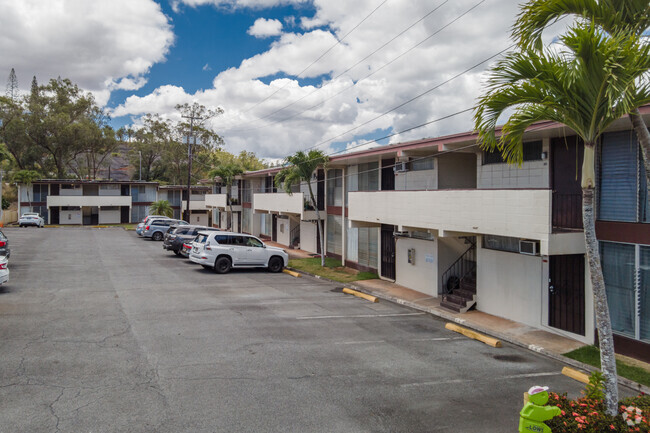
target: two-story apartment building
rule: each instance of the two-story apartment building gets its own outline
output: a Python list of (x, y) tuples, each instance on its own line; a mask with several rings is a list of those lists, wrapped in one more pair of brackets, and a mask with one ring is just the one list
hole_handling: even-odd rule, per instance
[(44, 218), (47, 224), (114, 224), (140, 221), (148, 212), (148, 208), (157, 196), (157, 183), (152, 182), (130, 181), (126, 182), (114, 181), (98, 181), (46, 179), (35, 181), (30, 185), (18, 185), (19, 207), (20, 213), (31, 211), (37, 212)]
[[(210, 214), (205, 202), (206, 195), (212, 191), (212, 187), (208, 185), (192, 185), (190, 197), (189, 223), (199, 225), (210, 225)], [(158, 196), (157, 200), (167, 200), (170, 204), (173, 210), (173, 218), (180, 219), (185, 219), (187, 208), (187, 186), (171, 185), (158, 186)]]
[[(506, 164), (499, 154), (479, 150), (476, 135), (472, 132), (385, 146), (333, 157), (326, 169), (314, 173), (313, 183), (324, 218), (326, 254), (356, 269), (376, 271), (381, 277), (442, 300), (442, 305), (462, 312), (469, 307), (592, 344), (595, 339), (594, 310), (582, 228), (580, 176), (583, 146), (569, 129), (549, 121), (532, 126), (525, 136), (524, 161), (520, 167)], [(647, 223), (648, 201), (638, 144), (627, 119), (621, 119), (603, 135), (599, 163), (598, 234), (612, 320), (616, 334), (616, 351), (640, 357), (650, 358), (650, 294), (646, 274), (650, 263), (650, 227)], [(305, 206), (306, 190), (304, 184), (291, 195), (272, 189), (277, 168), (247, 173), (242, 178), (241, 230), (313, 252), (319, 251), (314, 212)], [(650, 109), (642, 111), (649, 121)]]

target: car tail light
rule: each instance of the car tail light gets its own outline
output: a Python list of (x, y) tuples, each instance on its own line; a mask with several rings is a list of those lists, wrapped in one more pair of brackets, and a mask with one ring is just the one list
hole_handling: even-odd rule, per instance
[(6, 241), (0, 241), (0, 247), (2, 247), (6, 246)]
[(150, 228), (150, 226), (146, 226), (145, 229), (145, 230), (149, 230)]
[(7, 268), (7, 263), (0, 263), (0, 270), (6, 270)]

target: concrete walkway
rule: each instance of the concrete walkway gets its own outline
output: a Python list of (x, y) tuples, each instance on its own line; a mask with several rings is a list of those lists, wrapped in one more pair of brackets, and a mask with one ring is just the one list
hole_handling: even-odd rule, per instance
[[(508, 343), (527, 348), (586, 371), (594, 371), (592, 367), (561, 355), (586, 345), (571, 338), (475, 310), (464, 313), (456, 313), (440, 307), (441, 299), (413, 290), (389, 281), (378, 279), (357, 281), (346, 284), (346, 286), (364, 293), (448, 320), (479, 332), (487, 334)], [(650, 392), (650, 388), (636, 383), (624, 378), (619, 377), (620, 384), (645, 393)], [(297, 249), (289, 249), (285, 248), (291, 259), (313, 257), (313, 254)], [(650, 365), (642, 362), (625, 357), (625, 361), (650, 371)], [(284, 246), (271, 242), (266, 242), (272, 245), (282, 247)]]

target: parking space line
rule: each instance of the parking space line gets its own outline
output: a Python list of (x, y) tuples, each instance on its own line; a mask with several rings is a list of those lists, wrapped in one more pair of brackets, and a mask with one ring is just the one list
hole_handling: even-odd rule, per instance
[(295, 318), (298, 320), (303, 320), (326, 319), (354, 318), (366, 318), (389, 317), (416, 316), (424, 315), (427, 313), (401, 313), (397, 314), (386, 314), (364, 315), (341, 315), (319, 316), (301, 316)]
[[(513, 379), (526, 378), (536, 377), (555, 376), (562, 375), (558, 372), (540, 372), (538, 373), (527, 373), (495, 377), (483, 378), (482, 380), (486, 379), (500, 381)], [(431, 386), (458, 383), (463, 383), (474, 382), (477, 380), (471, 379), (445, 379), (447, 380), (431, 381), (402, 384), (399, 386), (404, 387)]]
[(334, 344), (340, 345), (344, 345), (361, 344), (367, 344), (382, 343), (386, 343), (386, 341), (384, 340), (376, 340), (372, 341), (356, 341), (338, 342)]

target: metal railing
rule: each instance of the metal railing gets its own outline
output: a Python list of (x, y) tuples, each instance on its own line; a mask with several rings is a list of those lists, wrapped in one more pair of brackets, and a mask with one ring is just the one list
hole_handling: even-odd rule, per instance
[(290, 247), (294, 247), (300, 244), (300, 225), (298, 224), (291, 229), (290, 234)]
[(462, 279), (473, 273), (476, 269), (476, 241), (469, 238), (465, 239), (470, 243), (470, 247), (443, 273), (442, 280), (445, 292), (449, 294), (459, 287)]

